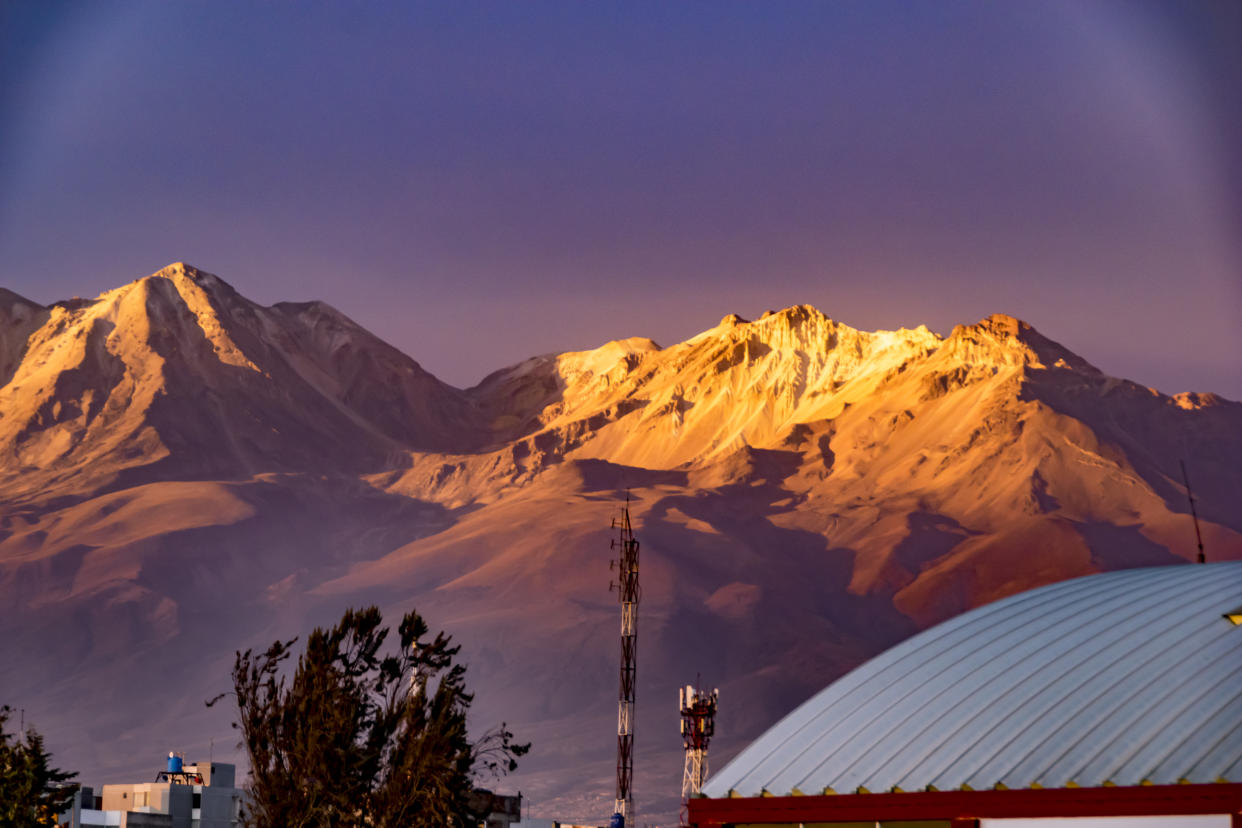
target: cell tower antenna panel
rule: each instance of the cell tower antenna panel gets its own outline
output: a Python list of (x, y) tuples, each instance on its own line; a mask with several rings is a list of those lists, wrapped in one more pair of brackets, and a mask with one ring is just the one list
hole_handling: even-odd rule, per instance
[(688, 685), (679, 690), (679, 709), (681, 716), (681, 731), (686, 755), (682, 789), (683, 808), (691, 797), (700, 793), (708, 775), (707, 755), (709, 743), (714, 733), (714, 721), (718, 706), (719, 690), (714, 688), (710, 693), (703, 689)]
[(1195, 503), (1195, 499), (1192, 492), (1185, 463), (1184, 460), (1179, 460), (1195, 527), (1196, 536), (1198, 551), (1198, 563), (1205, 563), (1205, 555)]
[(621, 607), (621, 650), (619, 684), (617, 778), (614, 814), (610, 824), (612, 828), (622, 828), (628, 822), (634, 824), (632, 786), (637, 628), (637, 609), (640, 598), (639, 577), (639, 543), (634, 536), (628, 506), (628, 498), (619, 520), (614, 518), (613, 527), (619, 533), (611, 544), (611, 548), (618, 551), (618, 557), (609, 566), (616, 571), (616, 579), (609, 586), (616, 589)]

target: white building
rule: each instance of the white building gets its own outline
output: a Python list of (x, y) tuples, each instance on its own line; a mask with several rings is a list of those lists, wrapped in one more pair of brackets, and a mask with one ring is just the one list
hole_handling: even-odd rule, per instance
[(181, 764), (170, 759), (169, 770), (158, 774), (156, 781), (104, 785), (98, 796), (92, 788), (82, 788), (68, 811), (60, 817), (59, 825), (77, 828), (92, 828), (96, 826), (116, 826), (123, 828), (236, 828), (240, 823), (242, 793), (235, 785), (235, 766), (225, 763)]

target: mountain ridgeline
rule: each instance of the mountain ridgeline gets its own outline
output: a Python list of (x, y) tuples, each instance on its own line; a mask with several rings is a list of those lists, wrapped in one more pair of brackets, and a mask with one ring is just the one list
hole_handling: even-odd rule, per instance
[(642, 337), (612, 342), (590, 351), (539, 356), (497, 371), (469, 390), (454, 389), (323, 302), (254, 304), (216, 276), (180, 263), (92, 299), (41, 305), (0, 289), (0, 659), (11, 667), (0, 682), (0, 700), (32, 710), (54, 749), (88, 775), (144, 771), (149, 762), (109, 746), (126, 739), (157, 757), (171, 743), (188, 750), (226, 740), (227, 724), (200, 702), (221, 689), (233, 651), (338, 615), (342, 605), (412, 606), (464, 643), (480, 728), (502, 719), (536, 746), (515, 783), (548, 815), (600, 819), (610, 800), (617, 608), (608, 593), (606, 526), (628, 490), (643, 549), (637, 783), (640, 808), (671, 811), (681, 779), (673, 690), (698, 670), (723, 692), (716, 757), (725, 757), (827, 681), (917, 629), (974, 606), (1043, 583), (1101, 570), (1192, 561), (1196, 550), (1179, 460), (1190, 467), (1209, 557), (1242, 558), (1242, 405), (1208, 393), (1164, 394), (1103, 373), (1022, 321), (999, 314), (940, 336), (924, 327), (864, 333), (800, 305), (750, 321), (732, 315), (692, 339), (664, 348)]

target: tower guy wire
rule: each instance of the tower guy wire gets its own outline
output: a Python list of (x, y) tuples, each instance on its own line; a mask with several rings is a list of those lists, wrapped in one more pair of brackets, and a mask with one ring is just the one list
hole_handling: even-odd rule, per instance
[(1179, 460), (1194, 523), (1198, 550), (1198, 563), (1205, 563), (1206, 559), (1195, 503), (1195, 499), (1192, 491), (1186, 467), (1184, 460)]

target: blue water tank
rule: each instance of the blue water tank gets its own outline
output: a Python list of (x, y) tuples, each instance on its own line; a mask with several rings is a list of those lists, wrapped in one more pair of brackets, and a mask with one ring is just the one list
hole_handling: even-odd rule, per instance
[(183, 766), (183, 758), (173, 752), (170, 752), (168, 758), (167, 769), (168, 773), (181, 773)]
[(609, 828), (624, 828), (625, 822), (625, 818), (623, 814), (616, 812), (610, 817)]

